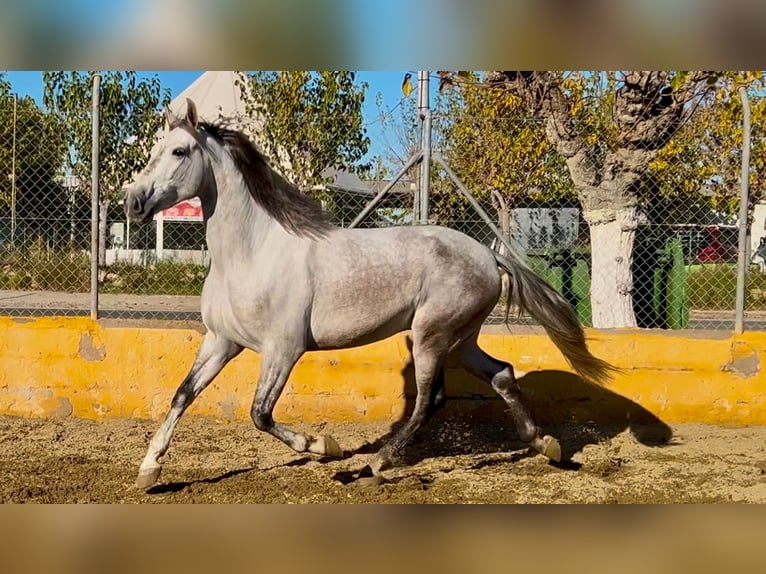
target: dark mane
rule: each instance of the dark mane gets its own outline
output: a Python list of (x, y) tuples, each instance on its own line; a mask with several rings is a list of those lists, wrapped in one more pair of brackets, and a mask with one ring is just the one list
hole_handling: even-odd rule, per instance
[(302, 237), (322, 237), (333, 227), (326, 213), (317, 202), (300, 192), (298, 188), (283, 178), (271, 168), (266, 158), (242, 132), (207, 122), (200, 122), (198, 126), (221, 143), (230, 154), (235, 164), (240, 171), (251, 195), (258, 205), (289, 232)]

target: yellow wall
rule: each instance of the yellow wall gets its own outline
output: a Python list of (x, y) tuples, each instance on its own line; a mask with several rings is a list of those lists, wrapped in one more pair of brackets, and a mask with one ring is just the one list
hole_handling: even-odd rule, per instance
[[(500, 332), (483, 334), (479, 342), (487, 352), (513, 363), (518, 371), (530, 373), (519, 380), (535, 416), (540, 420), (658, 417), (666, 422), (699, 422), (730, 425), (766, 424), (766, 379), (762, 367), (766, 344), (766, 333), (726, 334), (619, 332), (590, 332), (592, 352), (626, 370), (606, 389), (593, 388), (574, 377), (560, 353), (544, 334), (511, 335)], [(114, 416), (159, 418), (164, 415), (174, 391), (187, 372), (202, 337), (196, 330), (104, 327), (88, 319), (42, 319), (30, 321), (0, 318), (0, 414), (40, 417), (76, 416), (95, 419)], [(413, 389), (407, 336), (401, 335), (359, 349), (308, 353), (297, 365), (274, 414), (278, 420), (330, 420), (385, 421), (400, 418)], [(259, 357), (248, 350), (230, 363), (188, 412), (226, 419), (247, 418), (259, 368)], [(449, 370), (447, 384), (449, 397), (466, 399), (496, 398), (484, 385), (461, 372)], [(476, 401), (459, 403), (478, 407), (477, 412), (497, 412), (498, 401)]]

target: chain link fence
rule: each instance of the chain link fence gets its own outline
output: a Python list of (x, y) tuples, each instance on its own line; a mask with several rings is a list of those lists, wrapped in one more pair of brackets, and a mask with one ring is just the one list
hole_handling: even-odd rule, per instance
[[(11, 95), (0, 97), (0, 289), (3, 314), (40, 316), (58, 312), (87, 311), (89, 287), (90, 201), (89, 189), (83, 186), (77, 177), (63, 173), (61, 168), (67, 151), (67, 141), (57, 122), (38, 108), (33, 99)], [(43, 300), (54, 297), (58, 293), (65, 302), (61, 309), (50, 310), (46, 305), (24, 305), (27, 299)]]
[[(733, 206), (739, 193), (738, 163), (742, 148), (723, 148), (719, 137), (692, 125), (674, 140), (682, 148), (659, 154), (636, 185), (639, 205), (630, 207), (612, 227), (600, 234), (593, 229), (610, 227), (593, 212), (584, 211), (574, 189), (550, 197), (527, 181), (527, 192), (510, 194), (498, 187), (472, 185), (447, 145), (444, 156), (515, 250), (572, 303), (584, 324), (599, 326), (598, 313), (625, 313), (627, 305), (637, 327), (667, 329), (734, 329), (737, 276), (737, 218)], [(72, 146), (57, 120), (47, 116), (31, 99), (0, 96), (0, 314), (16, 316), (88, 315), (90, 302), (91, 188), (87, 169), (65, 169)], [(102, 149), (100, 171), (104, 184), (101, 193), (98, 289), (99, 318), (200, 321), (199, 298), (209, 262), (199, 204), (190, 200), (139, 226), (126, 221), (116, 185), (109, 184), (110, 156)], [(450, 226), (497, 250), (504, 249), (491, 227), (456, 190), (454, 183), (433, 162), (429, 222)], [(759, 189), (751, 189), (753, 205), (745, 298), (745, 327), (750, 330), (766, 330), (766, 209)], [(347, 227), (388, 182), (366, 181), (363, 188), (331, 184), (313, 193), (340, 227)], [(359, 227), (411, 225), (419, 171), (417, 166), (395, 184)], [(562, 178), (568, 177), (564, 163), (545, 155), (540, 159)], [(505, 323), (504, 295), (487, 322)], [(539, 123), (539, 118), (513, 117), (503, 122)], [(753, 157), (760, 153), (760, 131), (753, 144)], [(629, 257), (629, 268), (614, 262), (621, 257)], [(531, 323), (531, 319), (511, 317), (511, 323)]]

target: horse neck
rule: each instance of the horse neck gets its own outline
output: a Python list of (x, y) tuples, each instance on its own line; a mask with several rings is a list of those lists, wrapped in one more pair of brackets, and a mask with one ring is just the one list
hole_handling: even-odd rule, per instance
[(206, 228), (206, 239), (212, 261), (222, 261), (232, 257), (238, 260), (256, 255), (266, 241), (275, 234), (284, 233), (279, 224), (264, 211), (252, 198), (241, 175), (234, 167), (229, 159), (212, 165), (215, 181), (213, 197), (202, 197), (202, 205)]

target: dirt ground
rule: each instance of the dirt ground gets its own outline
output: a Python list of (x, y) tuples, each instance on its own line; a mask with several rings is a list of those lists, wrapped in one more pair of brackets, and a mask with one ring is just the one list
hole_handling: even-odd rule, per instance
[(72, 418), (52, 420), (0, 417), (0, 503), (579, 503), (766, 503), (766, 427), (731, 429), (691, 424), (672, 426), (673, 437), (659, 436), (650, 428), (597, 428), (591, 425), (572, 424), (546, 429), (558, 435), (571, 462), (557, 466), (525, 449), (506, 420), (475, 422), (470, 414), (447, 408), (436, 416), (409, 446), (398, 467), (385, 472), (385, 483), (375, 487), (350, 481), (391, 429), (389, 424), (294, 425), (305, 432), (332, 434), (348, 452), (342, 460), (322, 460), (294, 452), (246, 422), (220, 422), (190, 415), (180, 421), (158, 484), (146, 493), (133, 487), (136, 472), (156, 423), (144, 420), (110, 420), (99, 422)]
[[(221, 422), (199, 417), (184, 417), (178, 427), (158, 484), (147, 493), (134, 488), (136, 472), (157, 422), (144, 420), (109, 420), (98, 422), (78, 419), (46, 420), (0, 416), (0, 502), (5, 503), (597, 503), (766, 503), (766, 427), (731, 429), (700, 425), (635, 424), (631, 427), (573, 423), (546, 427), (545, 431), (558, 437), (570, 462), (554, 466), (540, 455), (531, 455), (517, 438), (508, 418), (476, 417), (448, 406), (413, 440), (398, 467), (385, 472), (385, 483), (374, 488), (351, 481), (391, 430), (390, 424), (294, 425), (308, 434), (332, 434), (348, 452), (343, 460), (322, 460), (296, 453), (247, 422)], [(100, 302), (107, 307), (129, 310), (170, 309), (198, 310), (198, 298), (151, 297), (131, 298), (104, 295)], [(61, 309), (82, 306), (84, 294), (55, 298), (48, 294), (0, 291), (0, 303), (5, 306), (58, 305)], [(202, 329), (198, 321), (157, 321), (114, 319), (101, 321), (111, 325), (167, 326)]]

